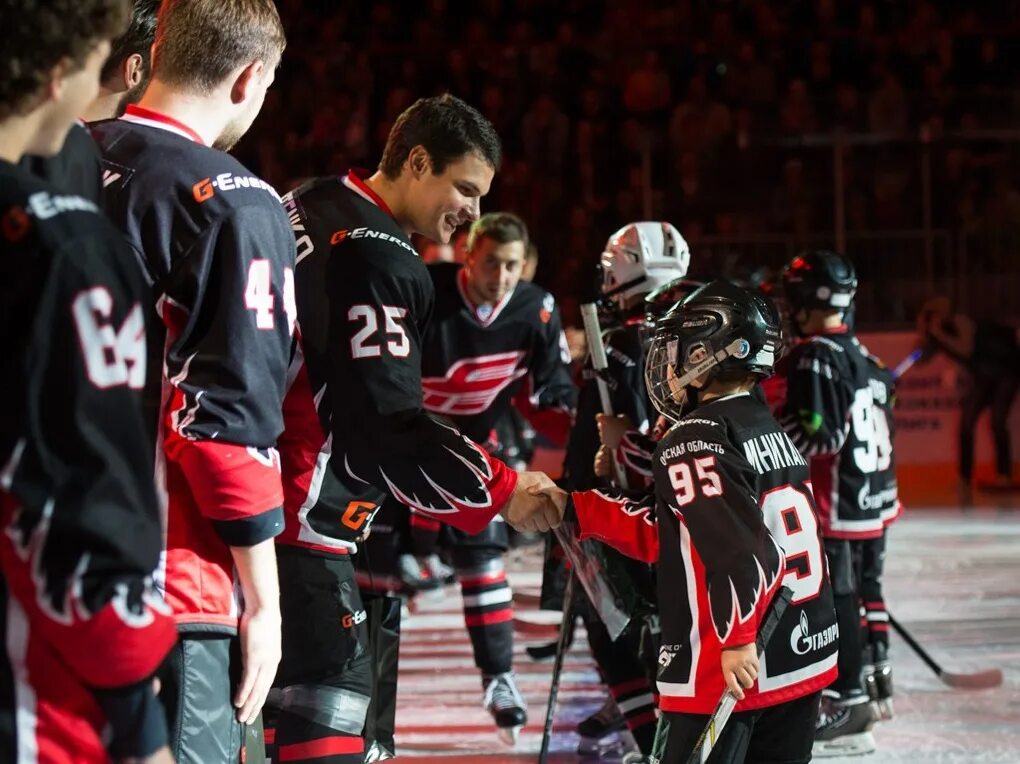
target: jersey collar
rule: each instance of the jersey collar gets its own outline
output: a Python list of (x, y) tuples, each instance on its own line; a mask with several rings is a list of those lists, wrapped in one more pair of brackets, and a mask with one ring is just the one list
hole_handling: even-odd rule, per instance
[(149, 126), (175, 133), (202, 145), (206, 145), (201, 136), (195, 131), (183, 123), (165, 114), (138, 106), (134, 104), (129, 104), (126, 109), (125, 114), (120, 118), (126, 121)]
[(472, 317), (483, 326), (487, 326), (493, 323), (509, 302), (516, 290), (511, 290), (495, 305), (484, 304), (476, 305), (469, 296), (466, 282), (467, 278), (466, 269), (462, 266), (457, 272), (457, 287), (464, 303)]
[(368, 174), (367, 170), (355, 169), (351, 169), (342, 179), (342, 183), (347, 187), (370, 202), (378, 207), (387, 214), (395, 219), (392, 211), (383, 199), (365, 183), (364, 179)]

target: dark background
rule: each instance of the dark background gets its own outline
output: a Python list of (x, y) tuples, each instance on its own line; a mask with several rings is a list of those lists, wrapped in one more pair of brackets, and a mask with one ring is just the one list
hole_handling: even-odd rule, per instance
[(495, 124), (504, 142), (505, 160), (482, 210), (514, 210), (527, 221), (542, 256), (538, 279), (563, 301), (568, 318), (592, 282), (594, 265), (608, 235), (623, 224), (646, 218), (670, 220), (690, 240), (693, 274), (742, 276), (762, 265), (778, 266), (803, 246), (844, 246), (861, 269), (861, 321), (873, 325), (907, 322), (921, 300), (936, 292), (948, 293), (973, 313), (1015, 311), (1020, 240), (1020, 129), (1020, 1), (968, 3), (736, 0), (607, 2), (576, 0), (379, 1), (356, 3), (307, 0), (279, 0), (289, 42), (278, 78), (252, 131), (238, 149), (242, 159), (283, 192), (309, 176), (342, 172), (351, 166), (374, 167), (393, 119), (418, 97), (448, 91), (475, 105)]

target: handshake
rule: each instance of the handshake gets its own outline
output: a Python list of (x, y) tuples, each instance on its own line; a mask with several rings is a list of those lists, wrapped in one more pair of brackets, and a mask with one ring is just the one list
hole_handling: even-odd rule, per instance
[(567, 492), (559, 488), (545, 473), (524, 471), (518, 473), (518, 481), (513, 493), (500, 512), (502, 516), (512, 527), (521, 532), (545, 532), (558, 527), (561, 523), (569, 496)]

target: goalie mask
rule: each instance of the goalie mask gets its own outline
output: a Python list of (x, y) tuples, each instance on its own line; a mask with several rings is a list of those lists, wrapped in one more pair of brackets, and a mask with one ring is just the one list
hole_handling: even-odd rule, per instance
[(686, 276), (690, 261), (690, 252), (687, 243), (675, 227), (666, 222), (637, 222), (623, 227), (610, 237), (600, 259), (601, 292), (603, 297), (613, 302), (619, 310), (625, 310), (633, 297), (646, 294), (671, 281)]
[(674, 422), (681, 418), (688, 386), (702, 387), (723, 373), (737, 372), (755, 374), (765, 378), (771, 374), (781, 347), (782, 339), (778, 312), (769, 297), (722, 280), (716, 280), (697, 290), (659, 319), (647, 354), (645, 375), (648, 394), (659, 412)]

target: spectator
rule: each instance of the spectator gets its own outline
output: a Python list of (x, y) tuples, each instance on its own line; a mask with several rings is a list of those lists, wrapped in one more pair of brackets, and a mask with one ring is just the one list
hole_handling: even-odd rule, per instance
[(966, 315), (954, 312), (949, 298), (936, 298), (925, 304), (918, 316), (919, 343), (924, 352), (923, 359), (940, 351), (957, 364), (967, 375), (967, 385), (962, 399), (959, 439), (959, 473), (963, 495), (969, 494), (973, 476), (974, 456), (974, 432), (981, 413), (990, 408), (990, 421), (995, 449), (996, 478), (993, 485), (1000, 487), (1015, 487), (1012, 480), (1013, 465), (1010, 440), (1009, 413), (1020, 386), (1020, 329), (995, 322), (977, 321)]

